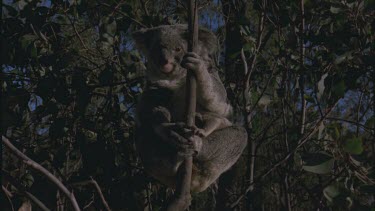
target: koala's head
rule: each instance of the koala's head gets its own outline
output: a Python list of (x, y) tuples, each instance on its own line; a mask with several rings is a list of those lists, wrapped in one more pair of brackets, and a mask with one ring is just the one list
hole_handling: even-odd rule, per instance
[[(168, 88), (172, 88), (178, 86), (185, 78), (186, 74), (186, 70), (180, 66), (183, 56), (187, 53), (188, 26), (186, 25), (165, 25), (137, 31), (132, 34), (137, 47), (146, 57), (148, 61), (147, 77), (150, 82), (156, 85)], [(213, 33), (206, 29), (200, 27), (198, 34), (198, 41), (197, 53), (204, 58), (208, 60), (215, 57), (218, 49), (218, 45), (216, 37)]]

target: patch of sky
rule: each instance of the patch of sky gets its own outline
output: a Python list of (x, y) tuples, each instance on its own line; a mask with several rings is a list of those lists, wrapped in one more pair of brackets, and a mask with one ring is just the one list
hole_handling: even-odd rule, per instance
[(133, 118), (135, 118), (136, 110), (136, 108), (133, 103), (127, 103), (126, 106), (128, 108), (127, 111), (128, 109), (128, 114)]
[(35, 111), (37, 107), (43, 105), (43, 100), (40, 96), (33, 94), (31, 94), (28, 104), (28, 107), (30, 111)]
[(2, 72), (7, 73), (9, 73), (16, 68), (13, 67), (8, 65), (2, 65)]
[(49, 132), (49, 128), (51, 127), (42, 126), (38, 126), (36, 129), (36, 133), (39, 135), (43, 135)]
[[(215, 12), (212, 8), (208, 7), (208, 8), (203, 9), (200, 13), (199, 25), (202, 25), (206, 27), (215, 32), (219, 28), (223, 26), (224, 26), (224, 16), (220, 13)], [(214, 0), (213, 3), (212, 7), (217, 7), (220, 3), (220, 1), (218, 0)]]
[(122, 103), (125, 99), (125, 97), (123, 93), (119, 93), (117, 94), (119, 103)]
[(38, 5), (38, 6), (42, 6), (50, 8), (52, 4), (51, 0), (45, 0), (41, 1)]
[[(337, 111), (337, 113), (342, 115), (343, 116), (338, 116), (338, 118), (348, 119), (352, 119), (352, 121), (356, 121), (357, 116), (356, 112), (358, 112), (358, 103), (360, 99), (361, 95), (361, 92), (356, 90), (349, 90), (345, 93), (344, 97), (339, 100), (336, 111)], [(361, 118), (359, 119), (359, 123), (361, 124), (365, 124), (367, 120), (373, 116), (374, 116), (374, 111), (371, 109), (359, 109), (365, 112), (364, 113), (360, 113)], [(348, 128), (348, 130), (353, 132), (357, 129), (356, 125), (349, 123), (344, 123), (346, 122), (342, 123)], [(362, 128), (360, 128), (360, 132), (363, 132)], [(364, 101), (364, 99), (361, 100)], [(370, 99), (367, 100), (370, 101)]]
[(123, 52), (125, 50), (134, 50), (135, 48), (134, 42), (133, 42), (131, 37), (126, 35), (126, 33), (121, 32), (120, 37), (121, 37), (120, 40), (121, 38), (121, 43), (119, 47), (120, 48), (120, 52)]
[(142, 89), (138, 86), (134, 86), (130, 87), (131, 90), (135, 92), (140, 92), (141, 90)]

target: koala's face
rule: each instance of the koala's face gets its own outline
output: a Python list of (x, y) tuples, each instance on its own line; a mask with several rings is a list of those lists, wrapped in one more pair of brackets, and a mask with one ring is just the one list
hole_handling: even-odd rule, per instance
[[(184, 55), (187, 53), (187, 40), (188, 34), (187, 29), (187, 25), (172, 25), (170, 26), (161, 26), (153, 28), (141, 30), (133, 33), (133, 37), (137, 46), (146, 57), (148, 61), (147, 77), (150, 82), (158, 86), (169, 88), (177, 87), (184, 82), (186, 75), (186, 69), (182, 68), (180, 64)], [(217, 49), (216, 37), (212, 33), (207, 30), (200, 29), (199, 36), (200, 53), (207, 54)]]
[(177, 86), (180, 80), (182, 80), (186, 75), (186, 70), (182, 68), (180, 64), (184, 56), (187, 51), (187, 44), (186, 39), (183, 39), (180, 31), (176, 30), (165, 29), (159, 31), (155, 33), (151, 44), (149, 49), (145, 52), (148, 62), (147, 76), (150, 81), (160, 86), (166, 87), (171, 86)]
[[(186, 52), (186, 47), (187, 45), (186, 40), (182, 39), (181, 35), (177, 33), (173, 33), (166, 31), (161, 31), (161, 33), (156, 37), (151, 46), (148, 58), (154, 70), (162, 74), (169, 75), (175, 71), (179, 71), (180, 67), (180, 63), (183, 57)], [(176, 32), (175, 30), (171, 32)]]

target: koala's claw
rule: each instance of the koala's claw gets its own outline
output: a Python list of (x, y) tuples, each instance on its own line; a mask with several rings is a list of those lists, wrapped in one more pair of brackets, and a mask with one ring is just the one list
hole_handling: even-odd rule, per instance
[(199, 154), (202, 148), (202, 139), (198, 136), (192, 136), (192, 137), (188, 139), (192, 142), (192, 144), (191, 148), (179, 149), (177, 153), (178, 153), (178, 155), (183, 157), (196, 156)]
[(176, 132), (174, 131), (170, 131), (170, 142), (172, 142), (172, 144), (179, 148), (191, 148), (191, 147), (193, 144), (191, 140), (187, 139)]
[(195, 135), (197, 135), (202, 138), (206, 137), (207, 135), (206, 136), (206, 131), (203, 129), (198, 128), (195, 132)]
[[(174, 123), (163, 123), (161, 127), (165, 129), (158, 129), (159, 134), (162, 134), (162, 138), (167, 142), (178, 149), (178, 153), (182, 156), (190, 156), (198, 154), (201, 149), (202, 145), (202, 137), (205, 137), (204, 130), (199, 128), (195, 126), (187, 126), (187, 124), (183, 122), (178, 122)], [(165, 132), (159, 132), (164, 130)]]
[(205, 65), (207, 65), (205, 61), (203, 61), (202, 57), (197, 54), (193, 52), (188, 52), (183, 58), (181, 64), (182, 67), (192, 71), (197, 74), (203, 70), (206, 70)]

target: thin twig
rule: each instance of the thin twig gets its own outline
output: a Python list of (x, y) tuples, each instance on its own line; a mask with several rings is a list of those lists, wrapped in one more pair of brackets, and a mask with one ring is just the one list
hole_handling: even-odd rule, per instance
[(79, 39), (85, 50), (89, 50), (85, 44), (76, 27), (74, 23), (69, 16), (70, 15), (66, 15), (70, 22), (73, 28), (76, 35)]
[(103, 204), (107, 211), (109, 211), (111, 210), (102, 192), (100, 187), (96, 181), (92, 178), (90, 178), (90, 180), (79, 182), (71, 184), (73, 186), (77, 186), (90, 185), (94, 186), (94, 187), (99, 195)]
[(245, 76), (245, 83), (248, 84), (250, 83), (250, 79), (257, 59), (257, 56), (259, 52), (261, 46), (262, 40), (262, 36), (264, 29), (264, 21), (265, 13), (266, 12), (262, 11), (259, 16), (258, 33), (257, 39), (256, 42), (256, 48), (252, 59), (250, 63), (250, 67), (249, 70)]
[[(310, 131), (310, 132), (304, 134), (304, 136), (298, 141), (298, 145), (286, 155), (279, 161), (276, 163), (268, 170), (257, 178), (260, 180), (262, 180), (272, 172), (280, 166), (289, 160), (290, 157), (302, 146), (309, 141), (311, 136), (315, 134), (319, 129), (319, 127), (336, 106), (337, 102), (327, 111), (327, 113), (322, 117), (321, 117)], [(249, 187), (245, 190), (243, 194), (241, 194), (235, 202), (231, 204), (230, 208), (234, 208), (239, 202), (250, 190), (251, 184), (249, 184)]]
[(145, 0), (140, 0), (142, 7), (146, 15), (146, 16), (150, 16), (148, 10), (147, 9), (146, 2), (143, 1)]
[[(304, 46), (304, 33), (305, 27), (304, 8), (304, 0), (300, 0), (300, 11), (301, 21), (299, 39), (300, 37), (300, 64), (303, 71), (304, 69), (305, 49)], [(304, 77), (302, 73), (300, 76), (299, 84), (300, 86), (300, 93), (302, 104), (302, 110), (300, 134), (303, 135), (305, 130), (306, 112), (306, 106), (307, 102), (304, 96)]]
[[(147, 26), (135, 19), (131, 17), (127, 14), (121, 11), (117, 10), (115, 12), (120, 14), (132, 20), (132, 21), (145, 28), (147, 28)], [(111, 5), (110, 5), (106, 3), (100, 2), (99, 5), (100, 5), (111, 8)]]
[[(250, 182), (250, 192), (252, 192), (254, 188), (254, 177), (255, 157), (255, 150), (256, 146), (255, 145), (255, 140), (251, 141), (250, 136), (250, 134), (248, 134), (248, 142), (250, 142), (248, 147), (249, 173), (248, 178)], [(245, 82), (243, 92), (243, 97), (244, 107), (243, 109), (245, 113), (246, 123), (246, 128), (248, 132), (252, 127), (251, 122), (251, 114), (249, 106), (252, 102), (248, 102), (251, 98), (251, 93), (249, 90), (250, 83)], [(248, 71), (248, 66), (243, 48), (241, 50), (241, 58), (243, 63), (244, 69), (244, 75), (247, 76), (249, 69)]]
[(2, 186), (2, 190), (3, 190), (8, 200), (11, 207), (12, 211), (14, 211), (14, 207), (12, 202), (11, 199), (13, 196), (13, 194), (7, 190), (4, 186)]
[(339, 117), (328, 117), (325, 119), (330, 120), (341, 121), (349, 123), (358, 126), (356, 127), (360, 127), (370, 132), (373, 130), (374, 130), (374, 129), (367, 126), (358, 122), (350, 120), (338, 118)]
[(43, 202), (42, 202), (36, 197), (34, 195), (27, 191), (24, 191), (23, 194), (24, 194), (34, 203), (42, 210), (45, 211), (50, 211), (50, 209), (45, 206)]
[(17, 190), (17, 194), (23, 195), (30, 199), (30, 200), (38, 206), (41, 210), (46, 211), (50, 211), (50, 209), (45, 206), (44, 203), (39, 200), (39, 199), (29, 192), (25, 190), (25, 189), (22, 185), (18, 184), (20, 183), (8, 174), (10, 173), (8, 173), (3, 170), (2, 173), (3, 178)]
[(13, 154), (22, 159), (24, 163), (36, 170), (44, 175), (60, 189), (70, 200), (75, 211), (80, 211), (79, 205), (78, 204), (73, 193), (69, 191), (61, 181), (55, 177), (55, 176), (42, 166), (36, 162), (31, 159), (16, 148), (6, 137), (2, 136), (2, 141), (4, 145), (10, 149)]

